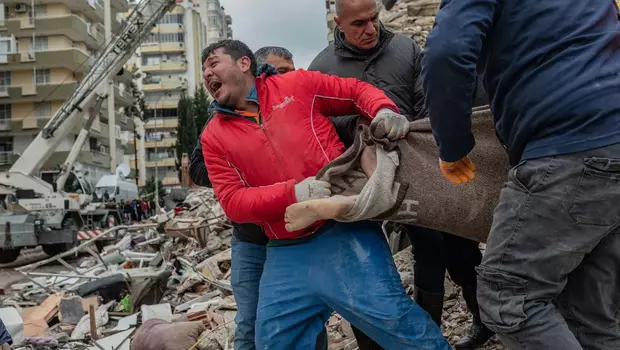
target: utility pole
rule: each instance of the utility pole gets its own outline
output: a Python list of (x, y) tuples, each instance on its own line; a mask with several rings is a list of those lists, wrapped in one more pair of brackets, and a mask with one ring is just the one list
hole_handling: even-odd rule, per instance
[(139, 176), (138, 159), (137, 138), (137, 134), (138, 130), (135, 124), (135, 119), (134, 122), (134, 131), (133, 135), (134, 141), (134, 155), (135, 175), (135, 182), (138, 189), (138, 194), (140, 190), (139, 181)]
[[(107, 102), (108, 123), (109, 129), (110, 155), (110, 169), (112, 174), (115, 174), (117, 165), (116, 142), (116, 136), (115, 105), (114, 82), (111, 78), (107, 83), (106, 88), (108, 97)], [(104, 16), (105, 38), (106, 42), (110, 42), (112, 39), (112, 21), (111, 0), (104, 0)]]

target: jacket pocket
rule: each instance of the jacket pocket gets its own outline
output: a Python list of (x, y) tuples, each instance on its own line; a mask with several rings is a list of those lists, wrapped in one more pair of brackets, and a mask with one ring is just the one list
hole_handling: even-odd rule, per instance
[(598, 158), (594, 157), (584, 159), (584, 167), (576, 191), (575, 195), (569, 209), (569, 215), (576, 224), (606, 227), (611, 227), (620, 224), (620, 159), (606, 158)]
[(475, 269), (478, 273), (478, 289), (477, 296), (480, 307), (480, 317), (484, 324), (490, 329), (497, 333), (508, 333), (518, 330), (526, 319), (526, 315), (524, 311), (524, 306), (527, 293), (527, 281), (524, 279), (499, 270), (484, 266), (480, 266)]

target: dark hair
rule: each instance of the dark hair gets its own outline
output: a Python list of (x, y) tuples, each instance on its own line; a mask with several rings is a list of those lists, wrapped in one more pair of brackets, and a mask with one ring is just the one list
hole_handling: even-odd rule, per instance
[(287, 60), (292, 60), (293, 56), (291, 52), (283, 47), (275, 46), (267, 46), (261, 48), (254, 53), (259, 67), (267, 63), (267, 58), (270, 54), (279, 57), (283, 58)]
[(208, 56), (218, 49), (222, 48), (224, 52), (232, 57), (235, 61), (243, 57), (247, 57), (250, 59), (251, 63), (250, 69), (253, 75), (256, 75), (257, 67), (256, 59), (254, 55), (248, 46), (244, 43), (238, 40), (233, 40), (227, 39), (216, 42), (210, 45), (203, 50), (201, 57), (201, 61), (203, 65)]

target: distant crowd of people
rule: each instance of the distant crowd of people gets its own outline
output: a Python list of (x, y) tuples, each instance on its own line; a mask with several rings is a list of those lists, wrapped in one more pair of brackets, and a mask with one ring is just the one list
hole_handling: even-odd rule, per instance
[(122, 210), (123, 220), (127, 223), (132, 223), (141, 221), (156, 214), (156, 207), (155, 202), (152, 198), (150, 199), (144, 198), (142, 199), (136, 199), (129, 201), (121, 200), (119, 210)]

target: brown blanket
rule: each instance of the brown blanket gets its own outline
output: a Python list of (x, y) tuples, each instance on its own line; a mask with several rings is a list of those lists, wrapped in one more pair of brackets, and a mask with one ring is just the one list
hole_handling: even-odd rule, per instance
[[(339, 221), (382, 220), (412, 224), (439, 230), (482, 242), (486, 241), (491, 225), (493, 212), (509, 168), (507, 156), (496, 136), (492, 115), (488, 108), (474, 110), (472, 118), (472, 130), (476, 139), (476, 146), (470, 155), (477, 168), (475, 180), (465, 184), (452, 184), (443, 177), (439, 169), (438, 151), (428, 118), (412, 122), (408, 138), (394, 142), (373, 137), (371, 128), (361, 124), (355, 144), (341, 156), (327, 165), (317, 174), (317, 178), (330, 182), (334, 195), (355, 196), (355, 204), (349, 212), (334, 218)], [(375, 147), (377, 168), (368, 179), (360, 169), (360, 159), (365, 147)]]

